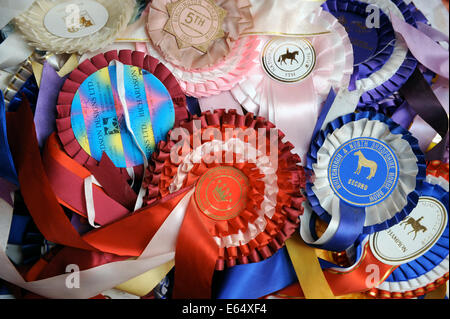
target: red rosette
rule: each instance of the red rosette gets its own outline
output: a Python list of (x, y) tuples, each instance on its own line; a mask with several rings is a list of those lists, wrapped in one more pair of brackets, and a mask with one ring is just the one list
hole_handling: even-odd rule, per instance
[(173, 101), (175, 112), (175, 125), (188, 117), (188, 112), (186, 106), (186, 98), (176, 79), (166, 67), (156, 59), (142, 52), (129, 50), (112, 50), (105, 53), (99, 54), (82, 62), (69, 76), (65, 82), (59, 94), (57, 102), (57, 115), (56, 124), (58, 136), (67, 154), (83, 166), (98, 165), (98, 161), (89, 155), (81, 146), (77, 140), (72, 129), (71, 120), (71, 112), (72, 102), (80, 86), (89, 76), (103, 68), (108, 67), (111, 61), (116, 60), (126, 65), (135, 66), (148, 71), (161, 81), (168, 91)]
[[(265, 154), (269, 156), (275, 154), (268, 146), (270, 142), (269, 131), (276, 126), (261, 117), (256, 117), (251, 113), (240, 115), (233, 110), (217, 110), (212, 113), (208, 111), (180, 123), (176, 128), (183, 128), (187, 133), (183, 136), (179, 136), (177, 141), (169, 140), (161, 142), (152, 156), (152, 163), (147, 173), (145, 182), (148, 189), (146, 203), (150, 204), (180, 189), (195, 186), (194, 199), (202, 223), (220, 248), (215, 270), (222, 270), (226, 267), (260, 261), (273, 255), (295, 231), (299, 224), (299, 217), (303, 212), (302, 202), (304, 198), (300, 191), (305, 185), (305, 175), (298, 155), (292, 153), (293, 145), (282, 141), (284, 134), (278, 130), (276, 136), (271, 138), (276, 146), (278, 160), (276, 172), (264, 173), (258, 163), (242, 159), (242, 153), (227, 148), (233, 137), (237, 144), (248, 145), (249, 139), (238, 134), (227, 135), (227, 129), (243, 129), (239, 132), (257, 132), (260, 128), (266, 133), (256, 137), (257, 145), (267, 145)], [(177, 164), (170, 158), (174, 148), (183, 144), (182, 149), (189, 151), (182, 154)], [(273, 206), (266, 205), (269, 200), (267, 193), (276, 188)], [(207, 135), (209, 129), (216, 129), (222, 133), (220, 138)], [(211, 152), (207, 149), (212, 142), (224, 146)], [(188, 157), (194, 158), (196, 153), (201, 155), (201, 159), (186, 165)], [(255, 231), (255, 224), (262, 222), (265, 228), (261, 231)], [(221, 210), (221, 201), (227, 201), (227, 209)], [(194, 131), (194, 120), (201, 124), (198, 130)], [(232, 153), (233, 160), (227, 162), (225, 158)], [(271, 176), (275, 176), (273, 184), (267, 183)], [(201, 143), (194, 144), (197, 137)], [(221, 160), (213, 162), (213, 158)], [(249, 238), (245, 234), (252, 234)]]

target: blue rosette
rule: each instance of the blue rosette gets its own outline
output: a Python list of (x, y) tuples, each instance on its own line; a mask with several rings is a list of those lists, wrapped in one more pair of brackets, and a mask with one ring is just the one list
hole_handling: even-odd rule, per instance
[[(380, 246), (381, 252), (374, 255), (384, 263), (396, 265), (400, 264), (384, 282), (369, 291), (370, 295), (381, 298), (410, 298), (419, 297), (437, 288), (448, 280), (449, 266), (449, 223), (448, 219), (449, 209), (449, 188), (448, 181), (443, 182), (429, 173), (426, 180), (419, 189), (420, 196), (419, 203), (409, 216), (398, 225), (383, 232), (371, 236), (370, 241), (371, 249), (376, 252), (374, 248)], [(389, 247), (389, 240), (395, 240), (395, 247)], [(400, 260), (407, 258), (405, 262)], [(400, 247), (405, 251), (399, 250)]]
[[(372, 112), (349, 113), (329, 123), (312, 141), (306, 167), (309, 177), (305, 190), (311, 209), (306, 209), (301, 219), (300, 234), (306, 243), (319, 248), (334, 251), (342, 251), (352, 246), (359, 236), (385, 230), (400, 222), (416, 207), (419, 197), (419, 190), (425, 178), (426, 170), (425, 158), (419, 147), (418, 142), (410, 133), (383, 114)], [(324, 234), (319, 238), (315, 235), (314, 228), (315, 218), (320, 218), (329, 224)]]
[[(414, 6), (407, 5), (401, 0), (378, 0), (374, 1), (362, 0), (328, 0), (321, 7), (333, 14), (345, 26), (354, 49), (355, 66), (350, 89), (360, 89), (362, 94), (357, 105), (361, 107), (372, 105), (390, 96), (395, 92), (399, 90), (412, 74), (418, 63), (409, 51), (405, 43), (395, 33), (388, 15), (391, 13), (403, 18), (409, 24), (416, 26), (416, 19), (424, 16), (415, 13)], [(368, 5), (373, 5), (380, 8), (379, 21), (379, 27), (369, 29), (366, 25), (366, 21), (374, 11)]]

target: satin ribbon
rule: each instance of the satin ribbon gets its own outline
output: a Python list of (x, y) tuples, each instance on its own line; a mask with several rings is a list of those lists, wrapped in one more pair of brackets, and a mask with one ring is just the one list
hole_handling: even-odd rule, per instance
[(1, 29), (13, 19), (20, 14), (25, 11), (32, 5), (35, 0), (5, 0), (3, 1), (2, 2), (2, 13), (0, 17), (0, 29)]
[(55, 130), (56, 112), (56, 106), (59, 92), (67, 77), (60, 77), (49, 63), (45, 62), (43, 66), (42, 77), (44, 80), (40, 85), (34, 120), (39, 146), (43, 147), (46, 140)]
[(23, 62), (33, 53), (34, 49), (26, 43), (22, 36), (19, 32), (12, 32), (0, 45), (0, 69), (5, 69), (17, 66)]
[(301, 287), (306, 299), (333, 299), (334, 296), (325, 278), (314, 249), (305, 244), (298, 234), (296, 234), (285, 243), (288, 250), (290, 258), (293, 264)]
[(446, 140), (446, 136), (448, 136), (448, 116), (446, 111), (424, 78), (420, 70), (416, 69), (410, 78), (401, 89), (400, 92), (405, 98), (412, 109), (429, 125), (443, 138), (439, 145), (434, 148), (433, 152), (429, 152), (426, 154), (428, 160), (438, 160), (442, 159), (448, 140)]
[(360, 235), (363, 228), (366, 216), (364, 208), (355, 207), (348, 204), (341, 200), (337, 200), (332, 203), (337, 207), (332, 210), (339, 210), (340, 214), (333, 214), (328, 227), (324, 234), (318, 239), (314, 237), (315, 231), (314, 231), (316, 215), (312, 211), (311, 209), (305, 209), (304, 214), (300, 217), (301, 221), (300, 232), (304, 241), (310, 245), (310, 246), (332, 251), (343, 251), (352, 245)]
[[(84, 182), (91, 174), (88, 170), (66, 155), (62, 149), (55, 135), (53, 133), (49, 138), (43, 150), (43, 163), (48, 180), (60, 203), (84, 217), (88, 217), (86, 206), (86, 199), (84, 195)], [(105, 225), (128, 215), (131, 211), (106, 194), (100, 187), (94, 186), (92, 192), (95, 214), (95, 222), (100, 225)]]
[(218, 273), (217, 286), (215, 296), (219, 299), (255, 299), (279, 290), (297, 281), (296, 274), (292, 265), (286, 248), (282, 248), (268, 259), (255, 263), (241, 265), (237, 265), (231, 268), (224, 270), (222, 274)]
[(409, 49), (416, 59), (429, 69), (449, 80), (449, 52), (424, 33), (395, 16), (391, 14), (391, 20), (395, 31), (400, 34), (406, 42)]
[(326, 34), (330, 32), (325, 28), (317, 24), (312, 24), (309, 19), (312, 13), (318, 9), (325, 0), (292, 0), (288, 1), (282, 0), (273, 0), (269, 1), (259, 0), (251, 0), (251, 5), (250, 9), (253, 19), (253, 27), (245, 31), (242, 35), (266, 35), (289, 36), (302, 36)]
[(176, 238), (172, 233), (177, 233), (181, 225), (188, 200), (192, 192), (188, 192), (175, 207), (172, 214), (166, 220), (149, 243), (140, 257), (136, 260), (130, 260), (114, 262), (79, 272), (80, 278), (80, 287), (77, 289), (71, 289), (66, 286), (66, 280), (72, 273), (56, 276), (50, 278), (29, 282), (25, 282), (6, 256), (4, 252), (6, 247), (5, 236), (8, 237), (12, 213), (12, 206), (8, 205), (0, 198), (0, 207), (3, 214), (0, 215), (0, 265), (0, 277), (16, 285), (45, 297), (52, 298), (88, 298), (96, 295), (114, 286), (116, 286), (149, 270), (157, 267), (169, 261), (174, 258), (174, 254)]
[(9, 147), (7, 133), (5, 111), (6, 113), (5, 106), (3, 95), (3, 93), (0, 89), (0, 177), (4, 178), (10, 182), (17, 186), (19, 185), (17, 174)]

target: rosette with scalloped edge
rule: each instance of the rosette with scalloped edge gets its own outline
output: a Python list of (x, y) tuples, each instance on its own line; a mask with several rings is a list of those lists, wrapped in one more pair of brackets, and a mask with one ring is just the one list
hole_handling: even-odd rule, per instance
[[(151, 41), (154, 46), (165, 59), (177, 66), (187, 69), (195, 69), (208, 67), (213, 65), (229, 54), (235, 42), (243, 31), (252, 26), (252, 19), (250, 11), (251, 3), (247, 0), (233, 0), (231, 1), (219, 0), (212, 1), (208, 0), (203, 0), (209, 3), (214, 4), (222, 10), (226, 10), (222, 24), (218, 27), (224, 31), (223, 36), (212, 40), (205, 53), (194, 47), (188, 44), (186, 47), (180, 48), (178, 43), (179, 39), (164, 29), (170, 18), (167, 5), (179, 2), (174, 0), (156, 0), (151, 3), (148, 17), (147, 30)], [(210, 19), (212, 18), (197, 11), (192, 7), (191, 18), (193, 14), (201, 20)], [(183, 23), (187, 28), (192, 29), (191, 22), (187, 27), (184, 21)], [(210, 29), (203, 36), (209, 37)], [(200, 32), (194, 28), (193, 32)], [(199, 3), (198, 6), (203, 7)]]
[[(403, 264), (393, 271), (391, 275), (381, 284), (367, 292), (372, 296), (384, 299), (405, 299), (419, 297), (436, 289), (447, 282), (449, 277), (449, 256), (448, 258), (449, 246), (448, 217), (446, 227), (442, 234), (437, 240), (432, 247), (423, 254), (413, 260)], [(426, 181), (421, 189), (421, 196), (426, 196), (435, 199), (445, 207), (447, 215), (449, 207), (448, 198), (448, 192), (449, 188), (448, 179), (448, 165), (438, 161), (428, 162)], [(406, 218), (404, 222), (409, 222)]]
[[(219, 257), (216, 263), (216, 269), (252, 262), (256, 262), (269, 257), (283, 245), (285, 240), (293, 233), (298, 225), (298, 216), (304, 211), (301, 205), (303, 198), (299, 191), (305, 181), (302, 168), (298, 166), (299, 157), (291, 153), (292, 145), (281, 141), (285, 137), (279, 130), (273, 141), (275, 143), (278, 159), (276, 172), (268, 156), (256, 152), (256, 162), (242, 160), (244, 150), (249, 144), (241, 137), (217, 139), (203, 139), (198, 147), (194, 148), (193, 120), (201, 121), (200, 135), (209, 129), (217, 129), (223, 132), (226, 128), (256, 131), (262, 128), (266, 133), (275, 126), (261, 117), (255, 118), (250, 112), (245, 116), (237, 114), (234, 110), (227, 111), (218, 110), (213, 113), (205, 112), (200, 117), (194, 116), (191, 120), (182, 122), (179, 127), (184, 128), (191, 133), (183, 137), (187, 139), (183, 143), (190, 151), (181, 157), (179, 165), (172, 161), (171, 155), (177, 143), (171, 140), (160, 143), (158, 151), (152, 155), (154, 165), (150, 168), (146, 179), (148, 186), (147, 204), (150, 204), (179, 190), (194, 185), (199, 196), (213, 200), (212, 196), (202, 193), (201, 181), (218, 170), (231, 171), (246, 185), (246, 194), (241, 211), (227, 218), (217, 219), (203, 209), (200, 219), (210, 235), (219, 247)], [(220, 157), (222, 164), (210, 160), (216, 156)], [(225, 159), (231, 155), (233, 160), (228, 164)]]
[[(79, 1), (66, 1), (38, 0), (24, 13), (14, 19), (17, 26), (30, 45), (40, 50), (56, 53), (81, 53), (98, 50), (113, 42), (118, 34), (125, 30), (133, 14), (135, 5), (135, 0), (116, 1), (118, 0), (93, 0), (88, 1), (104, 8), (107, 16), (103, 18), (104, 26), (97, 30), (86, 35), (78, 37), (66, 37), (49, 31), (45, 24), (45, 20), (49, 12), (57, 6), (64, 4), (64, 5), (52, 20), (66, 20), (66, 24), (65, 28), (70, 29), (70, 25), (67, 25), (67, 21), (73, 21), (77, 29), (88, 27), (95, 27), (95, 19), (89, 15), (96, 15), (98, 11), (95, 6), (90, 12), (79, 6)], [(74, 33), (72, 29), (69, 33)]]
[(366, 212), (363, 233), (371, 233), (389, 228), (399, 222), (410, 213), (417, 203), (418, 195), (418, 189), (425, 178), (425, 171), (426, 167), (423, 153), (419, 149), (417, 141), (412, 135), (390, 119), (379, 113), (366, 112), (348, 114), (333, 121), (312, 141), (307, 166), (312, 171), (314, 182), (307, 182), (307, 195), (313, 209), (321, 218), (326, 220), (335, 213), (332, 203), (339, 199), (328, 180), (328, 170), (331, 158), (335, 155), (335, 151), (343, 144), (355, 138), (368, 138), (382, 141), (391, 148), (398, 160), (398, 169), (399, 173), (398, 182), (392, 187), (391, 194), (369, 206), (365, 207)]
[(198, 98), (215, 95), (233, 88), (237, 83), (243, 79), (256, 63), (255, 59), (258, 55), (257, 47), (260, 41), (255, 37), (241, 38), (234, 42), (233, 46), (229, 54), (220, 61), (212, 66), (207, 68), (195, 69), (188, 70), (180, 66), (175, 65), (165, 60), (152, 45), (151, 43), (147, 43), (147, 48), (150, 54), (160, 60), (175, 76), (186, 95), (192, 96)]
[[(325, 100), (331, 87), (337, 87), (347, 86), (350, 80), (353, 66), (353, 53), (351, 45), (345, 30), (331, 14), (320, 9), (310, 16), (311, 23), (323, 25), (330, 33), (317, 36), (305, 37), (301, 39), (310, 43), (315, 56), (315, 60), (312, 65), (301, 62), (295, 58), (291, 60), (287, 59), (287, 63), (291, 64), (296, 61), (310, 68), (310, 73), (305, 73), (305, 77), (296, 81), (292, 81), (287, 78), (281, 81), (273, 78), (270, 74), (274, 66), (268, 65), (261, 59), (266, 55), (262, 54), (270, 46), (270, 41), (277, 41), (272, 37), (257, 37), (262, 41), (257, 51), (261, 54), (256, 62), (258, 65), (254, 67), (247, 77), (231, 89), (232, 96), (248, 111), (264, 117), (271, 121), (285, 133), (287, 137), (295, 146), (295, 150), (301, 157), (305, 155), (309, 146), (309, 134), (313, 131), (315, 122), (317, 118), (320, 106)], [(279, 51), (273, 59), (282, 75), (292, 72), (284, 72), (282, 66), (285, 66), (277, 54), (286, 53)], [(304, 129), (299, 133), (299, 124)], [(266, 59), (271, 63), (271, 56)], [(294, 38), (279, 38), (288, 40)]]
[(160, 80), (169, 93), (174, 105), (175, 115), (175, 124), (183, 119), (187, 118), (188, 114), (186, 107), (186, 98), (174, 77), (167, 68), (156, 59), (141, 52), (128, 50), (122, 50), (118, 52), (113, 50), (96, 56), (83, 62), (69, 75), (60, 92), (57, 103), (57, 116), (56, 125), (59, 138), (67, 154), (78, 162), (83, 165), (97, 165), (99, 159), (95, 159), (88, 154), (82, 147), (76, 137), (72, 128), (71, 115), (71, 111), (72, 103), (80, 87), (89, 76), (102, 69), (107, 67), (114, 60), (121, 62), (125, 65), (134, 66), (147, 71)]
[[(355, 83), (356, 88), (362, 92), (359, 102), (359, 106), (369, 105), (388, 97), (401, 88), (401, 87), (408, 79), (417, 65), (417, 60), (412, 56), (402, 38), (395, 34), (390, 21), (389, 14), (393, 14), (412, 25), (416, 26), (416, 19), (413, 10), (414, 8), (405, 4), (402, 0), (391, 0), (387, 1), (371, 0), (345, 0), (341, 1), (329, 0), (323, 5), (325, 9), (336, 15), (344, 13), (350, 13), (367, 18), (368, 14), (371, 10), (368, 5), (376, 6), (381, 10), (380, 15), (380, 27), (376, 29), (379, 37), (375, 54), (361, 62), (358, 69)], [(392, 50), (390, 42), (394, 42)]]

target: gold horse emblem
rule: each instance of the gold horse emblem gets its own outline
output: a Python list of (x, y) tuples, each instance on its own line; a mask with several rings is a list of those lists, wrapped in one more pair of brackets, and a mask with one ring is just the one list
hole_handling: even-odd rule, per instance
[(409, 217), (400, 223), (400, 225), (404, 224), (404, 230), (409, 225), (413, 228), (408, 234), (408, 235), (414, 232), (414, 237), (413, 239), (414, 241), (419, 231), (427, 232), (427, 228), (424, 226), (420, 224), (420, 222), (423, 218), (423, 216), (416, 220), (412, 217)]
[(361, 151), (357, 151), (354, 155), (358, 157), (359, 157), (357, 171), (356, 169), (355, 174), (359, 175), (361, 171), (362, 167), (366, 167), (370, 169), (370, 173), (367, 177), (368, 180), (372, 179), (375, 175), (377, 171), (377, 166), (376, 162), (366, 159), (362, 152)]

